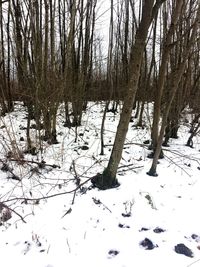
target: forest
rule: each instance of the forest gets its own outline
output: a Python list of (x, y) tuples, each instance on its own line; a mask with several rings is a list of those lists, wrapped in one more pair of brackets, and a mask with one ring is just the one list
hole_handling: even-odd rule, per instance
[[(7, 188), (0, 193), (0, 223), (4, 225), (15, 215), (22, 223), (26, 221), (21, 208), (17, 209), (17, 203), (35, 205), (44, 200), (73, 192), (73, 205), (77, 194), (92, 189), (104, 192), (108, 189), (119, 190), (123, 184), (120, 175), (124, 158), (124, 152), (128, 146), (135, 146), (145, 150), (145, 160), (149, 159), (145, 169), (145, 179), (158, 179), (163, 172), (158, 170), (162, 160), (169, 160), (169, 151), (178, 157), (187, 159), (187, 167), (193, 162), (199, 163), (199, 158), (187, 154), (189, 150), (182, 152), (171, 149), (171, 144), (182, 141), (182, 146), (198, 151), (200, 125), (200, 0), (35, 0), (0, 0), (0, 139), (1, 155), (0, 164), (2, 175), (6, 174), (15, 184), (12, 190)], [(72, 155), (76, 151), (78, 157), (82, 157), (79, 148), (83, 151), (92, 151), (86, 160), (88, 171), (97, 163), (99, 168), (85, 178), (85, 167), (80, 170), (76, 159)], [(65, 172), (65, 164), (68, 164), (70, 180), (57, 179), (48, 181), (48, 168)], [(95, 151), (92, 150), (92, 145), (85, 138), (88, 126), (98, 139), (99, 144)], [(138, 160), (126, 166), (131, 166), (126, 171), (139, 168), (139, 155), (142, 161), (144, 156), (141, 151), (137, 154)], [(138, 135), (147, 134), (143, 140), (134, 135), (133, 128), (138, 131)], [(173, 160), (175, 166), (186, 173), (185, 167)], [(153, 198), (147, 193), (145, 197), (153, 208)], [(108, 209), (101, 201), (93, 197), (94, 203)], [(35, 181), (27, 185), (24, 181), (26, 176)], [(72, 147), (71, 162), (66, 163), (64, 159), (68, 157)], [(139, 148), (130, 148), (133, 157)], [(54, 191), (54, 186), (65, 190), (61, 192)], [(36, 244), (39, 240), (36, 234), (32, 239)], [(187, 127), (187, 132), (182, 139), (183, 128)], [(71, 188), (70, 182), (76, 185), (75, 189)], [(112, 131), (112, 138), (108, 141), (108, 137)], [(98, 125), (94, 124), (95, 114)], [(86, 189), (87, 182), (92, 185)], [(133, 203), (129, 201), (129, 205), (132, 209)], [(112, 117), (113, 123), (107, 124)], [(18, 185), (21, 191), (16, 193)], [(62, 137), (64, 130), (67, 136)], [(191, 253), (183, 249), (185, 254)], [(49, 267), (54, 265), (40, 265)], [(18, 133), (23, 130), (23, 134)]]
[[(111, 0), (110, 9), (109, 41), (106, 62), (102, 59), (101, 37), (95, 34), (97, 18), (97, 0), (91, 1), (19, 1), (1, 1), (0, 6), (1, 34), (0, 58), (1, 98), (1, 116), (13, 110), (15, 101), (22, 101), (27, 109), (27, 129), (26, 133), (27, 151), (34, 154), (36, 149), (33, 145), (30, 134), (30, 121), (34, 118), (39, 137), (52, 144), (57, 142), (56, 118), (59, 105), (64, 102), (65, 108), (65, 127), (78, 127), (81, 123), (82, 112), (87, 106), (87, 102), (103, 100), (108, 103), (113, 102), (113, 113), (117, 108), (119, 100), (123, 101), (123, 108), (109, 165), (104, 175), (113, 178), (104, 180), (110, 180), (106, 186), (110, 186), (115, 182), (116, 170), (119, 163), (128, 125), (131, 118), (132, 109), (136, 108), (135, 117), (139, 116), (138, 126), (142, 126), (142, 119), (145, 102), (154, 102), (153, 119), (151, 131), (151, 146), (153, 150), (152, 156), (154, 160), (149, 175), (156, 175), (156, 166), (158, 158), (162, 155), (161, 146), (165, 135), (164, 145), (167, 145), (169, 137), (176, 138), (182, 112), (188, 107), (195, 116), (192, 123), (197, 124), (200, 116), (198, 99), (200, 99), (199, 80), (200, 75), (199, 64), (200, 49), (199, 38), (199, 22), (200, 10), (198, 1), (138, 1), (119, 1), (115, 3)], [(198, 126), (191, 130), (193, 136), (198, 130)], [(44, 128), (44, 136), (40, 135), (40, 128)], [(188, 141), (188, 145), (192, 146), (192, 137)], [(160, 117), (162, 122), (159, 130)]]

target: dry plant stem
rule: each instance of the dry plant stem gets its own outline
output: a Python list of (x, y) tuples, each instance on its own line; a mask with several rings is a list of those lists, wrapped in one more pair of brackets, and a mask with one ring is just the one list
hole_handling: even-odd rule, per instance
[(5, 128), (7, 135), (9, 139), (10, 145), (6, 143), (5, 144), (8, 150), (10, 150), (11, 153), (12, 151), (12, 155), (18, 160), (20, 159), (22, 155), (17, 144), (15, 133), (12, 120), (11, 119), (9, 115), (10, 127), (11, 125), (11, 132), (8, 128), (8, 127), (2, 117), (0, 117), (0, 119), (2, 123)]
[(71, 252), (71, 250), (68, 238), (66, 240), (69, 251), (70, 254)]
[(72, 203), (70, 204), (74, 205), (75, 201), (76, 194), (77, 190), (75, 190), (73, 196)]
[(72, 162), (73, 171), (74, 173), (74, 177), (76, 181), (76, 185), (79, 185), (80, 183), (80, 178), (78, 177), (80, 177), (77, 173), (74, 159)]
[(5, 163), (4, 162), (4, 161), (0, 159), (0, 161), (3, 165), (2, 169), (5, 165), (5, 167), (7, 172), (8, 172), (13, 176), (11, 177), (10, 178), (10, 179), (17, 180), (17, 181), (21, 181), (21, 178), (13, 173), (12, 169)]
[(105, 106), (102, 119), (100, 134), (101, 138), (101, 150), (100, 155), (104, 155), (104, 131), (106, 116), (107, 110), (109, 106), (110, 101), (107, 101), (105, 105)]

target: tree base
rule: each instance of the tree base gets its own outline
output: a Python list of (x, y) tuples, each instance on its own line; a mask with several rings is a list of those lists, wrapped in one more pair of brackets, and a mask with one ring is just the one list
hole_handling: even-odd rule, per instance
[(146, 173), (146, 174), (153, 177), (157, 177), (159, 175), (155, 172), (157, 171), (151, 170)]
[(112, 189), (112, 188), (116, 188), (120, 186), (120, 184), (116, 178), (115, 179), (111, 179), (103, 173), (104, 174), (99, 174), (98, 172), (98, 174), (93, 177), (92, 176), (91, 182), (93, 185), (93, 187), (95, 187), (101, 190)]
[(170, 147), (170, 145), (166, 142), (165, 142), (161, 145), (165, 147)]
[[(154, 151), (150, 153), (147, 155), (147, 158), (151, 159), (155, 158), (154, 157), (155, 152)], [(161, 151), (159, 157), (159, 159), (163, 159), (164, 158), (164, 154), (162, 150)]]

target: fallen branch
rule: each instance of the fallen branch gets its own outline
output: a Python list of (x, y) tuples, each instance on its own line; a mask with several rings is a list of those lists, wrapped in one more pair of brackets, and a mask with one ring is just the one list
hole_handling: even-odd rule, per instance
[[(139, 146), (148, 148), (150, 146), (147, 144), (145, 144), (133, 142), (127, 142), (129, 143), (125, 143), (124, 146), (129, 145), (138, 145)], [(104, 145), (104, 147), (114, 146), (112, 145), (114, 144), (108, 144)]]
[[(145, 166), (141, 165), (143, 166), (134, 166), (134, 164), (127, 164), (129, 165), (125, 165), (118, 167), (118, 172), (116, 173), (121, 173), (127, 171), (135, 170), (136, 169), (142, 168)], [(123, 168), (128, 168), (126, 169), (121, 169)]]
[(55, 168), (60, 168), (58, 169), (62, 168), (58, 165), (54, 164), (50, 164), (46, 163), (43, 159), (41, 162), (31, 160), (19, 159), (21, 160), (14, 159), (10, 159), (10, 161), (12, 161), (16, 162), (20, 161), (21, 164), (28, 163), (30, 163), (37, 164), (39, 168), (44, 168), (45, 166)]
[(97, 205), (101, 205), (111, 213), (113, 212), (104, 204), (98, 199), (97, 200), (94, 196), (92, 199), (95, 204)]

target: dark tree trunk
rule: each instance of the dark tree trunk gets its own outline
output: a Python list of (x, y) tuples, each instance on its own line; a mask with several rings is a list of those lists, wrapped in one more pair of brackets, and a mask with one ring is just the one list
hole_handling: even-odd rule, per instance
[(142, 13), (142, 17), (135, 37), (135, 42), (132, 47), (132, 51), (129, 74), (130, 72), (130, 78), (128, 83), (127, 90), (122, 110), (113, 147), (109, 161), (107, 167), (102, 174), (93, 177), (92, 182), (94, 185), (100, 189), (107, 189), (115, 187), (119, 185), (116, 177), (118, 166), (120, 162), (122, 154), (124, 143), (128, 129), (129, 122), (131, 117), (133, 105), (138, 87), (140, 72), (143, 56), (144, 49), (146, 44), (146, 40), (148, 35), (148, 30), (151, 24), (152, 20), (152, 15), (154, 0), (150, 0), (144, 2)]

